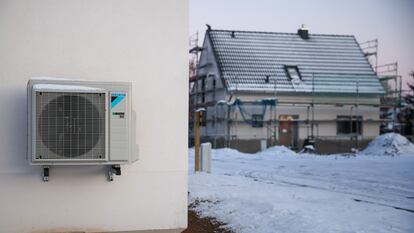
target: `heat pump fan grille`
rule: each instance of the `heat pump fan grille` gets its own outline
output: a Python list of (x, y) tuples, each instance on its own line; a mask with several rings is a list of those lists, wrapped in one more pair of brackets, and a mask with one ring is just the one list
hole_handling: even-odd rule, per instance
[(105, 93), (69, 93), (47, 92), (36, 92), (36, 125), (37, 129), (36, 150), (36, 159), (77, 159), (94, 160), (105, 159), (105, 108), (106, 104), (105, 99)]

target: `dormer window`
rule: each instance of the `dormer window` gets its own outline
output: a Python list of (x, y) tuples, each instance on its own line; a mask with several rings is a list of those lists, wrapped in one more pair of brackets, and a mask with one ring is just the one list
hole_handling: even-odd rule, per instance
[(291, 66), (285, 65), (284, 68), (287, 75), (289, 79), (290, 79), (293, 84), (300, 84), (300, 83), (302, 80), (302, 78), (299, 70), (297, 66)]

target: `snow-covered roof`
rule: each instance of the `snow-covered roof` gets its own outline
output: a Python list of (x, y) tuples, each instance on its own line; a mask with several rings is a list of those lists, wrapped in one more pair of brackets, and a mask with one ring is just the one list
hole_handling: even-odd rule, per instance
[[(255, 91), (274, 91), (276, 86), (277, 91), (311, 92), (312, 91), (326, 93), (354, 93), (358, 92), (362, 94), (383, 94), (384, 90), (379, 80), (365, 56), (354, 36), (348, 35), (333, 35), (309, 34), (309, 39), (302, 39), (297, 33), (285, 33), (225, 30), (207, 30), (206, 35), (211, 42), (222, 75), (228, 90)], [(286, 66), (297, 66), (301, 77), (301, 82), (293, 83), (287, 74)]]

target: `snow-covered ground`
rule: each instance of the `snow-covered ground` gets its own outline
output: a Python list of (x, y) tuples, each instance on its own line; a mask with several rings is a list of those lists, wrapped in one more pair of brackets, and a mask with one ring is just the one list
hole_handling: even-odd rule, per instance
[[(414, 232), (414, 146), (406, 142), (400, 135), (390, 135), (374, 140), (367, 149), (356, 156), (347, 156), (337, 155), (325, 156), (297, 154), (284, 147), (276, 147), (254, 154), (246, 154), (230, 149), (212, 150), (212, 174), (201, 173), (193, 174), (194, 150), (190, 149), (189, 160), (190, 169), (189, 190), (191, 203), (197, 202), (196, 211), (203, 216), (215, 217), (218, 221), (226, 223), (228, 227), (238, 233), (309, 232), (365, 232)], [(388, 149), (394, 145), (399, 149), (390, 154)], [(394, 155), (395, 156), (376, 156), (378, 155)]]

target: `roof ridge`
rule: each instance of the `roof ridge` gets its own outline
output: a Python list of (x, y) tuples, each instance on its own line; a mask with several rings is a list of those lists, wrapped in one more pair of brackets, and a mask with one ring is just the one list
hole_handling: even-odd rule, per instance
[[(208, 29), (205, 31), (209, 31), (228, 32), (236, 32), (247, 33), (266, 34), (270, 34), (289, 35), (297, 35), (297, 33), (287, 32), (280, 32), (264, 31), (260, 31), (238, 30), (220, 29), (212, 29), (208, 30)], [(309, 35), (320, 36), (326, 36), (345, 37), (355, 37), (354, 35), (340, 34), (327, 34), (313, 33), (309, 33)]]

